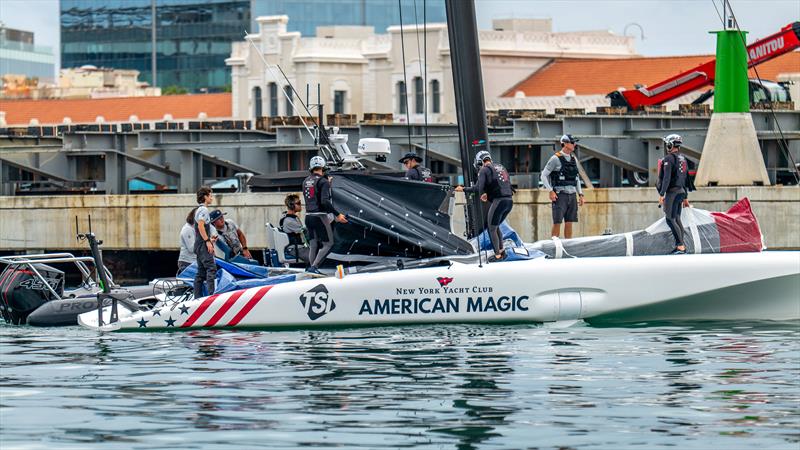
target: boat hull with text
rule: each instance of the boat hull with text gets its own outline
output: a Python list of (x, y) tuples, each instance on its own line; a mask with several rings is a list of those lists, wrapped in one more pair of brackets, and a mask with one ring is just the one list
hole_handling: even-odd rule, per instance
[[(800, 252), (776, 252), (594, 258), (554, 260), (542, 258), (532, 260), (478, 265), (455, 263), (449, 266), (348, 275), (341, 279), (332, 277), (251, 288), (178, 303), (153, 310), (130, 313), (115, 323), (99, 325), (97, 311), (79, 316), (81, 326), (105, 331), (122, 330), (142, 331), (209, 328), (245, 328), (355, 326), (432, 323), (498, 323), (521, 322), (537, 323), (580, 319), (593, 322), (681, 321), (690, 320), (800, 320)], [(108, 321), (109, 310), (105, 308), (104, 322)]]

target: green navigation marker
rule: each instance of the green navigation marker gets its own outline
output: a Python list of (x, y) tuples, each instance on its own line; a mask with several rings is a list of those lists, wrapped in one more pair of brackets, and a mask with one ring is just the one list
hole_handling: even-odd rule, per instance
[(717, 37), (716, 62), (714, 92), (714, 113), (746, 113), (750, 111), (749, 88), (749, 82), (747, 68), (747, 54), (745, 44), (746, 31), (725, 30), (713, 32)]

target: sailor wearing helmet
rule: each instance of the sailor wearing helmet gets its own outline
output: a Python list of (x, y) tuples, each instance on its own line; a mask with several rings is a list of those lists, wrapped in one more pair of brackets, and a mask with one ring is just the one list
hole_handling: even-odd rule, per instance
[(686, 157), (679, 151), (682, 144), (681, 135), (671, 134), (663, 138), (668, 154), (660, 163), (657, 187), (659, 194), (659, 203), (663, 208), (667, 223), (675, 240), (675, 249), (670, 253), (675, 254), (682, 254), (686, 253), (684, 238), (684, 230), (681, 220), (682, 207), (688, 207), (688, 163)]
[(495, 255), (489, 262), (500, 261), (506, 258), (500, 226), (513, 208), (513, 191), (508, 173), (502, 164), (493, 162), (490, 153), (486, 151), (481, 151), (476, 154), (475, 165), (479, 171), (476, 185), (468, 187), (457, 186), (454, 191), (461, 192), (477, 193), (484, 202), (490, 202), (485, 222), (488, 227), (488, 232)]
[(332, 220), (342, 223), (348, 223), (345, 215), (337, 211), (332, 202), (332, 189), (329, 179), (324, 174), (326, 167), (326, 160), (319, 156), (315, 156), (310, 159), (309, 169), (312, 173), (303, 181), (302, 190), (306, 205), (306, 213), (305, 224), (310, 236), (309, 251), (310, 266), (305, 270), (314, 273), (320, 273), (318, 269), (334, 246), (334, 239), (332, 225)]

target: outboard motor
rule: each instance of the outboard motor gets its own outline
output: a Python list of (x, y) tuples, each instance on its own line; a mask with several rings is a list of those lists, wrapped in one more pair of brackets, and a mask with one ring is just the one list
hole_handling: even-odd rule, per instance
[[(0, 275), (0, 312), (6, 322), (17, 325), (26, 323), (28, 315), (49, 301), (57, 299), (52, 290), (59, 296), (63, 296), (64, 282), (64, 272), (43, 264), (35, 264), (31, 265), (9, 265)], [(35, 268), (41, 276), (40, 278), (30, 267)]]

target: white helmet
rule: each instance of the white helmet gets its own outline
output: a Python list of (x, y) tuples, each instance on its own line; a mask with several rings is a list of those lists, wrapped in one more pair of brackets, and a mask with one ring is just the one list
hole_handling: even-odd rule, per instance
[(667, 150), (672, 150), (673, 148), (682, 146), (682, 137), (677, 134), (671, 134), (663, 138), (664, 143)]
[(485, 150), (481, 150), (483, 151), (480, 151), (476, 154), (474, 163), (476, 167), (476, 168), (480, 169), (483, 165), (483, 162), (488, 159), (491, 160), (491, 156), (489, 152)]
[(315, 156), (310, 159), (309, 166), (309, 171), (312, 171), (318, 168), (325, 168), (327, 164), (326, 165), (326, 161), (323, 157), (319, 156)]

